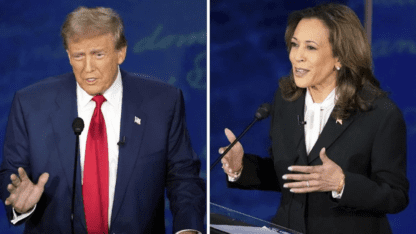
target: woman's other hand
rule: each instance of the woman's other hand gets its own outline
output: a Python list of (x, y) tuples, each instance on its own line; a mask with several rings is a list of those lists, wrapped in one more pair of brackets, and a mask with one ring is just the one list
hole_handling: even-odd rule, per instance
[[(237, 142), (227, 153), (221, 160), (223, 166), (222, 167), (225, 173), (229, 176), (233, 178), (234, 178), (241, 173), (242, 169), (242, 161), (244, 153), (243, 147), (242, 146), (240, 142)], [(232, 143), (236, 138), (232, 131), (227, 128), (224, 130), (227, 138), (230, 143)], [(227, 147), (223, 147), (219, 148), (219, 153), (221, 154), (225, 151)]]
[(345, 183), (345, 176), (340, 166), (327, 157), (324, 147), (320, 152), (320, 157), (323, 163), (322, 165), (314, 166), (290, 166), (289, 170), (293, 172), (301, 172), (305, 174), (289, 174), (283, 175), (283, 179), (288, 180), (293, 180), (296, 182), (285, 183), (284, 186), (285, 188), (289, 188), (291, 192), (296, 193), (322, 192), (335, 191), (340, 193)]

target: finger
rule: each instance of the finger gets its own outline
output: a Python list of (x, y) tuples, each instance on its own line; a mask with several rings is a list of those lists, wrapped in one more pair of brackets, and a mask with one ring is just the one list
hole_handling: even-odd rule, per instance
[[(285, 188), (304, 188), (313, 187), (318, 185), (318, 182), (313, 180), (308, 180), (306, 181), (295, 182), (287, 183), (286, 183), (282, 186)], [(308, 185), (309, 183), (309, 187)]]
[(11, 179), (13, 185), (16, 187), (18, 187), (20, 185), (21, 181), (19, 177), (17, 175), (13, 174), (10, 176), (10, 180)]
[(290, 180), (303, 181), (313, 180), (318, 179), (319, 175), (314, 173), (315, 174), (284, 174), (282, 178), (286, 180)]
[(230, 143), (232, 143), (236, 138), (232, 131), (230, 129), (226, 128), (225, 129), (224, 131), (226, 136)]
[(43, 188), (47, 182), (49, 178), (49, 174), (45, 172), (45, 173), (42, 174), (39, 178), (38, 183), (37, 185)]
[(291, 187), (290, 192), (295, 193), (306, 193), (317, 192), (318, 190), (318, 188), (316, 187), (305, 187), (307, 188), (303, 187), (305, 188), (292, 188)]
[(319, 155), (320, 155), (320, 158), (323, 163), (325, 163), (329, 161), (330, 161), (330, 160), (327, 155), (326, 153), (326, 149), (324, 148), (322, 148)]
[(221, 163), (224, 165), (228, 165), (229, 163), (229, 162), (228, 158), (224, 157), (221, 159)]
[(25, 171), (22, 167), (19, 167), (18, 170), (19, 176), (21, 180), (22, 181), (29, 180), (29, 179)]
[(289, 171), (296, 172), (311, 173), (315, 173), (319, 171), (320, 166), (290, 166), (288, 169)]
[(226, 174), (232, 177), (235, 177), (235, 173), (234, 172), (230, 167), (228, 164), (223, 164), (223, 169)]
[(224, 164), (228, 162), (228, 158), (225, 156), (221, 159), (221, 163)]
[(234, 172), (233, 174), (232, 170), (231, 172), (230, 169), (224, 169), (224, 172), (229, 176), (233, 178), (237, 177), (236, 176)]
[(13, 184), (8, 184), (7, 189), (10, 193), (14, 192), (16, 188)]
[(12, 204), (9, 198), (11, 197), (7, 198), (5, 201), (5, 205), (7, 205), (7, 206)]

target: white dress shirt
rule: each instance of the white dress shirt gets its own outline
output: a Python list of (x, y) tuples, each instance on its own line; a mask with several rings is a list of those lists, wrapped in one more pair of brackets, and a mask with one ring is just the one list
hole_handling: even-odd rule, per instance
[(306, 124), (304, 125), (305, 135), (305, 139), (307, 154), (309, 154), (319, 137), (322, 131), (330, 116), (335, 105), (336, 98), (335, 91), (337, 89), (333, 89), (332, 91), (326, 98), (323, 102), (319, 103), (314, 103), (308, 87), (305, 98), (305, 119)]

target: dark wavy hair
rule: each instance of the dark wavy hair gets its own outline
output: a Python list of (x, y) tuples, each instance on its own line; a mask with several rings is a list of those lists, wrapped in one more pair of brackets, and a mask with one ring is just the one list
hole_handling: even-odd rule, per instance
[(123, 22), (121, 18), (113, 9), (109, 8), (99, 7), (93, 8), (89, 8), (81, 6), (76, 9), (72, 12), (68, 14), (64, 23), (61, 30), (61, 35), (63, 39), (63, 44), (65, 49), (68, 50), (68, 40), (70, 39), (76, 41), (81, 38), (90, 36), (101, 35), (105, 34), (110, 33), (114, 36), (115, 44), (115, 48), (118, 50), (128, 45), (124, 33), (124, 27)]
[[(285, 35), (285, 41), (289, 53), (291, 49), (291, 40), (298, 23), (303, 19), (320, 19), (329, 30), (329, 41), (332, 47), (333, 56), (338, 58), (343, 67), (337, 72), (336, 82), (337, 86), (336, 93), (338, 97), (336, 104), (332, 113), (332, 117), (336, 119), (347, 119), (352, 113), (368, 111), (372, 106), (373, 101), (379, 97), (388, 95), (380, 87), (380, 83), (374, 76), (372, 70), (372, 63), (371, 48), (369, 44), (364, 30), (357, 16), (349, 7), (338, 4), (326, 4), (293, 12), (289, 17)], [(279, 84), (283, 98), (288, 101), (293, 101), (298, 99), (306, 90), (305, 88), (300, 88), (296, 86), (293, 75), (293, 70), (291, 70), (290, 75), (279, 80)]]

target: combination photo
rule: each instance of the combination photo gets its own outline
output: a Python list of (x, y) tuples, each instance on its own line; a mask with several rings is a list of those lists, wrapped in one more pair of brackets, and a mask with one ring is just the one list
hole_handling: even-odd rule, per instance
[(416, 63), (416, 2), (411, 0), (120, 0), (34, 1), (18, 0), (0, 2), (0, 110), (0, 233), (9, 234), (358, 234), (414, 234), (416, 210), (416, 172), (412, 169), (416, 162), (416, 76), (411, 72)]

